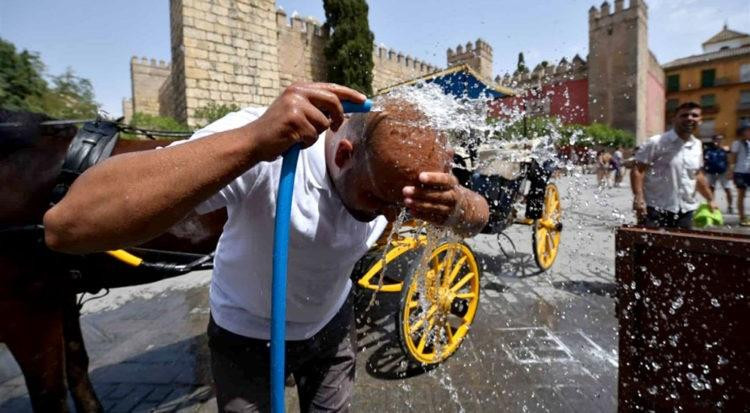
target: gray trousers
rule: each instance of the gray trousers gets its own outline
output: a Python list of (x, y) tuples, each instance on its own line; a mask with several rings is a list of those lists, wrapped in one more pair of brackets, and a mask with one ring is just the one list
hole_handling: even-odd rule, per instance
[(693, 211), (682, 212), (676, 213), (648, 206), (647, 209), (647, 216), (642, 224), (648, 227), (674, 228), (691, 229), (692, 227)]
[[(321, 331), (305, 341), (286, 341), (286, 372), (294, 377), (298, 390), (301, 412), (350, 412), (355, 373), (356, 331), (354, 326), (353, 301), (351, 295), (336, 315)], [(270, 352), (269, 341), (250, 338), (235, 334), (219, 327), (211, 317), (208, 328), (208, 335), (212, 369), (219, 412), (270, 412)]]

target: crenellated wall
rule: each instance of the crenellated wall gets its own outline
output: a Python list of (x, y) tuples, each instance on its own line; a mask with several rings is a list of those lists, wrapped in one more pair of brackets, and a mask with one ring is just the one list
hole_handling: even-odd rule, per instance
[(374, 64), (373, 75), (373, 90), (376, 92), (392, 85), (423, 76), (439, 69), (437, 67), (393, 49), (387, 49), (384, 47), (375, 47), (373, 51), (373, 60)]
[[(270, 104), (283, 88), (294, 82), (327, 81), (327, 70), (324, 49), (328, 36), (326, 27), (313, 19), (288, 15), (271, 0), (170, 0), (171, 65), (135, 58), (131, 61), (132, 95), (131, 113), (140, 112), (171, 116), (190, 125), (201, 123), (194, 115), (196, 110), (210, 103), (245, 106), (264, 106)], [(539, 64), (531, 71), (494, 77), (495, 84), (518, 90), (525, 105), (540, 113), (562, 116), (564, 120), (579, 123), (600, 122), (634, 132), (640, 142), (664, 123), (664, 72), (647, 48), (647, 5), (641, 0), (615, 0), (612, 8), (608, 1), (589, 10), (589, 53), (585, 60), (577, 55), (570, 60), (563, 59), (557, 64)], [(379, 90), (435, 72), (440, 68), (393, 49), (374, 47), (373, 91)], [(486, 41), (479, 39), (446, 51), (447, 67), (466, 64), (487, 82), (493, 83), (493, 49)]]
[(192, 124), (200, 122), (194, 116), (195, 110), (210, 103), (242, 106), (270, 104), (279, 91), (278, 38), (276, 22), (275, 0), (245, 0), (223, 1), (197, 0), (171, 0), (172, 51), (175, 61), (175, 74), (172, 78), (172, 91), (179, 103), (184, 98), (184, 106), (178, 103), (177, 109), (166, 111), (175, 113), (177, 119)]
[[(172, 64), (150, 68), (144, 68), (140, 61), (132, 65), (133, 111), (170, 116), (192, 125), (201, 121), (193, 116), (195, 110), (210, 103), (245, 106), (261, 106), (270, 104), (283, 88), (294, 82), (326, 81), (327, 70), (324, 49), (328, 35), (325, 27), (313, 19), (296, 16), (288, 18), (284, 10), (276, 9), (274, 0), (213, 1), (209, 0), (170, 0), (170, 20)], [(376, 90), (433, 72), (436, 67), (391, 49), (374, 48), (373, 90)]]
[(562, 58), (558, 64), (539, 64), (530, 72), (517, 72), (513, 74), (506, 73), (502, 78), (499, 74), (494, 80), (496, 84), (514, 89), (524, 89), (537, 88), (547, 84), (559, 83), (574, 80), (586, 79), (588, 75), (588, 63), (577, 54), (569, 62), (566, 58)]
[(159, 98), (159, 90), (169, 75), (171, 70), (171, 66), (162, 60), (157, 62), (155, 59), (132, 57), (130, 63), (132, 95), (131, 113), (138, 112), (153, 115), (159, 115), (160, 111)]
[(324, 49), (328, 36), (327, 30), (312, 17), (304, 18), (295, 15), (289, 20), (284, 10), (280, 9), (276, 11), (276, 22), (278, 37), (278, 61), (280, 85), (282, 89), (295, 82), (314, 82), (326, 80), (326, 60), (324, 54)]
[(467, 64), (486, 80), (491, 80), (493, 75), (493, 51), (491, 46), (486, 42), (480, 38), (474, 43), (468, 41), (465, 45), (458, 45), (455, 50), (449, 48), (447, 51), (447, 62), (449, 67), (458, 65)]
[(647, 5), (641, 0), (630, 0), (627, 9), (623, 0), (616, 0), (612, 12), (608, 1), (604, 1), (599, 9), (592, 7), (589, 11), (589, 101), (591, 122), (599, 122), (634, 133), (638, 142), (647, 138), (646, 119), (648, 76), (650, 61), (647, 39)]

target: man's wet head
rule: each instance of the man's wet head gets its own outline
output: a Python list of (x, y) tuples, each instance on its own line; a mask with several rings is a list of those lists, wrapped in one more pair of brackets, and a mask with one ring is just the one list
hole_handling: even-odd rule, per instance
[(420, 172), (450, 172), (451, 155), (444, 136), (429, 126), (427, 117), (414, 105), (401, 100), (387, 100), (379, 105), (381, 110), (367, 114), (356, 114), (351, 116), (338, 132), (330, 133), (327, 139), (326, 154), (328, 169), (335, 187), (345, 206), (356, 219), (368, 222), (381, 214), (393, 220), (403, 205), (402, 189), (406, 186), (418, 186)]

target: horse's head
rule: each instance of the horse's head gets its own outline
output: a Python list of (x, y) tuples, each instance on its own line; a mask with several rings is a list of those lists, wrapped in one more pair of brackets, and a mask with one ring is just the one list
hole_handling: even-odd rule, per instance
[(49, 204), (49, 197), (58, 175), (69, 143), (78, 129), (72, 124), (49, 124), (50, 118), (44, 114), (16, 111), (0, 110), (0, 180), (3, 184), (0, 189), (0, 225), (23, 224), (38, 223)]

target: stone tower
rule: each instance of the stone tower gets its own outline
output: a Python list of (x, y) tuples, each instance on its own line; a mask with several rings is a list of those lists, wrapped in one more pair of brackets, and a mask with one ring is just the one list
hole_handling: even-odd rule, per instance
[(197, 0), (170, 0), (170, 13), (172, 69), (169, 81), (170, 90), (164, 95), (170, 97), (172, 104), (168, 114), (191, 125), (195, 123), (194, 111), (210, 103), (245, 106), (252, 105), (269, 105), (279, 93), (278, 39), (275, 0), (245, 0), (223, 1)]
[(458, 45), (454, 53), (453, 49), (447, 49), (447, 62), (449, 67), (464, 64), (468, 64), (471, 68), (475, 70), (485, 79), (492, 79), (493, 75), (493, 51), (491, 46), (480, 38), (473, 45), (470, 41), (464, 46)]
[(615, 0), (613, 12), (607, 0), (602, 3), (600, 9), (592, 6), (589, 12), (589, 46), (588, 69), (589, 93), (589, 122), (599, 122), (634, 133), (638, 142), (642, 142), (647, 136), (647, 84), (649, 69), (652, 64), (647, 43), (647, 7), (643, 0), (630, 0), (629, 7), (625, 8), (623, 0)]

